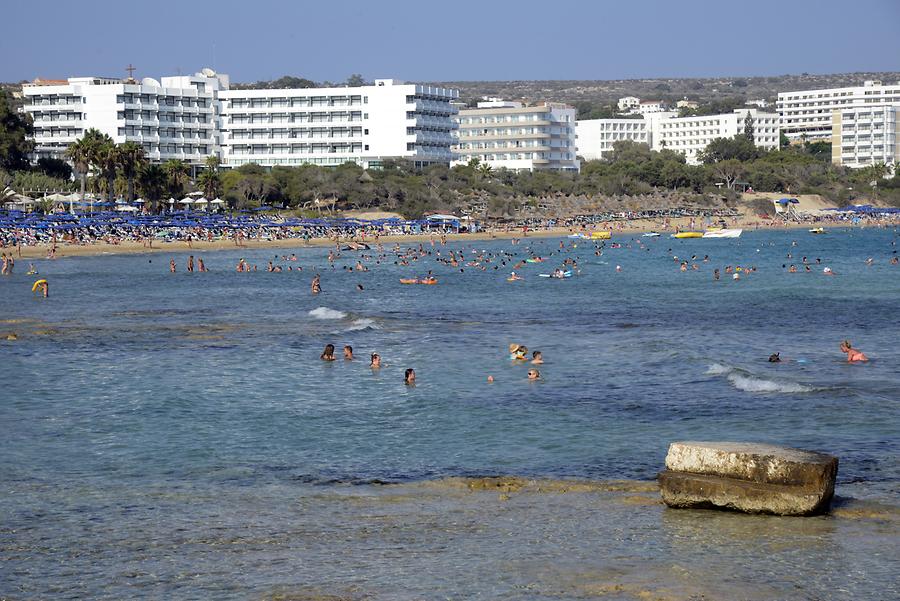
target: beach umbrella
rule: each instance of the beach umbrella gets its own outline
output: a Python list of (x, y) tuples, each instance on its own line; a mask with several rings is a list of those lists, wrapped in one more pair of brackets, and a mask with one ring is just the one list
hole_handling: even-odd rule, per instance
[(124, 212), (136, 212), (139, 210), (137, 207), (129, 205), (125, 204), (127, 205), (121, 205), (116, 208), (117, 211)]
[(179, 201), (179, 204), (186, 205), (190, 205), (194, 203), (194, 200), (187, 196), (185, 197)]

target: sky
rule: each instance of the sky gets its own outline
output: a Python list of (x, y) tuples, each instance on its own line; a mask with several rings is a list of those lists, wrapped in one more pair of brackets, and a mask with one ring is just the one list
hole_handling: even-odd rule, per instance
[(76, 76), (126, 76), (125, 66), (134, 64), (136, 78), (193, 73), (208, 65), (242, 83), (289, 75), (339, 83), (355, 72), (367, 79), (384, 78), (419, 81), (581, 79), (618, 79), (746, 76), (867, 71), (900, 71), (900, 0), (755, 0), (749, 3), (726, 0), (622, 0), (392, 1), (158, 0), (147, 2), (128, 0), (3, 0), (4, 27), (0, 39), (0, 82)]

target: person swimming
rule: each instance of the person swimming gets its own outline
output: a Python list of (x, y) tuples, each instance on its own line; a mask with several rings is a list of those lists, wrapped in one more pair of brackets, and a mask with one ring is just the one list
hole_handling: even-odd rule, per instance
[(377, 369), (381, 367), (381, 359), (380, 355), (376, 353), (372, 353), (370, 359), (370, 368)]
[(348, 345), (345, 345), (343, 349), (343, 356), (345, 360), (353, 360), (353, 351), (352, 346)]
[(841, 351), (847, 354), (847, 362), (866, 362), (869, 360), (865, 354), (858, 350), (853, 348), (849, 340), (843, 340), (840, 346)]
[(539, 380), (541, 377), (539, 370), (535, 369), (536, 368), (531, 368), (528, 372), (528, 379), (532, 381)]
[(542, 352), (540, 351), (535, 350), (532, 354), (532, 358), (531, 363), (539, 365), (544, 363), (542, 356)]
[(405, 370), (404, 379), (404, 384), (409, 385), (415, 385), (416, 375), (414, 369), (409, 368)]
[(334, 355), (335, 348), (333, 344), (327, 344), (323, 352), (320, 357), (321, 360), (326, 361), (335, 361), (336, 359)]
[(527, 354), (528, 350), (525, 346), (514, 343), (511, 343), (509, 346), (510, 360), (519, 360), (523, 361), (527, 360)]
[(772, 363), (776, 363), (781, 362), (780, 355), (779, 351), (769, 356), (768, 361), (768, 362)]

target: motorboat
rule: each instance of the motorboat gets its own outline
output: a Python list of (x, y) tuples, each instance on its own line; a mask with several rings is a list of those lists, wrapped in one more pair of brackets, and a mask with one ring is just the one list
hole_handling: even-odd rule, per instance
[(702, 237), (705, 238), (737, 238), (741, 236), (743, 229), (736, 229), (718, 228), (716, 229), (710, 229), (705, 232)]

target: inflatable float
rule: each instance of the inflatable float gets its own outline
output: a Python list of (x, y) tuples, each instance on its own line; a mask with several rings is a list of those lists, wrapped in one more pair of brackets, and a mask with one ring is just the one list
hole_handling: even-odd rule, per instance
[(434, 285), (438, 283), (438, 280), (435, 278), (428, 278), (420, 279), (416, 278), (412, 279), (405, 279), (401, 278), (399, 283), (409, 285), (413, 284), (428, 285)]
[(572, 271), (568, 270), (558, 274), (539, 274), (540, 277), (561, 279), (562, 278), (569, 278), (573, 276)]

